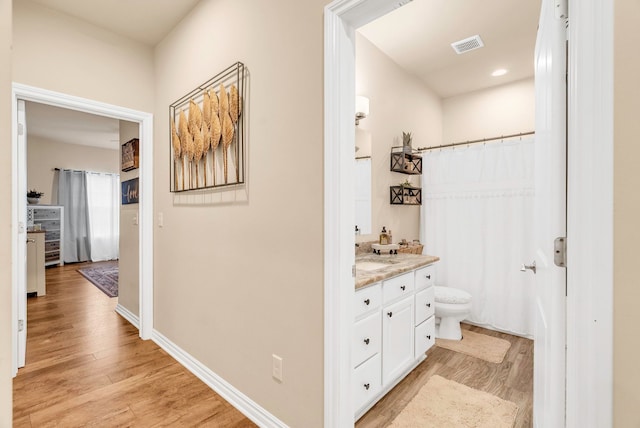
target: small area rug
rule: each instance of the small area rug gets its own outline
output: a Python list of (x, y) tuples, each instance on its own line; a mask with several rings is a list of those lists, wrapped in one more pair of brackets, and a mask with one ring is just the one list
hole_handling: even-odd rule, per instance
[(389, 427), (396, 428), (510, 428), (514, 426), (518, 410), (516, 404), (502, 399), (486, 392), (480, 391), (450, 380), (441, 377), (437, 375), (433, 375), (417, 394), (394, 420)]
[(119, 269), (118, 263), (110, 262), (102, 264), (96, 264), (78, 269), (78, 272), (82, 275), (108, 296), (111, 297), (118, 297), (118, 291)]
[(442, 339), (436, 339), (437, 346), (468, 355), (493, 363), (501, 363), (511, 345), (510, 341), (462, 329), (463, 338), (459, 341)]

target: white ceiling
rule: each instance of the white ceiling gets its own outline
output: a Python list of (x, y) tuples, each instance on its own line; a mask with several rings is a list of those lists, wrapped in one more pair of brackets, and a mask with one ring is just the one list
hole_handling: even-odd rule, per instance
[(200, 0), (81, 0), (32, 0), (41, 5), (59, 11), (129, 38), (154, 47), (187, 15)]
[[(414, 0), (406, 5), (357, 30), (405, 70), (421, 79), (442, 98), (499, 85), (533, 76), (534, 51), (540, 8), (540, 0)], [(451, 43), (479, 34), (484, 42), (485, 47), (459, 55), (452, 50)], [(501, 77), (492, 77), (490, 73), (499, 68), (509, 69), (508, 73)]]
[(27, 136), (34, 136), (62, 143), (76, 144), (111, 149), (115, 150), (119, 149), (119, 120), (110, 118), (32, 102), (26, 102), (26, 120)]
[[(420, 78), (442, 98), (502, 84), (533, 76), (533, 58), (540, 4), (540, 0), (414, 0), (408, 4), (357, 30), (408, 72)], [(200, 0), (32, 0), (44, 6), (57, 10), (150, 46), (156, 46), (192, 9)], [(119, 140), (119, 124), (117, 120), (34, 103), (27, 103), (27, 126), (29, 134), (57, 141), (118, 149)], [(449, 44), (479, 33), (486, 46), (462, 55), (456, 54)], [(499, 78), (489, 76), (497, 68), (506, 68), (510, 72)]]

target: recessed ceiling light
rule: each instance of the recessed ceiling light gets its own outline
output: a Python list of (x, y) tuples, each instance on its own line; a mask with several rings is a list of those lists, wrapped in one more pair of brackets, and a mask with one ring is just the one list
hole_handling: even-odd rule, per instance
[(491, 75), (491, 76), (496, 77), (505, 75), (508, 71), (509, 70), (503, 69), (498, 69), (494, 71), (493, 71)]

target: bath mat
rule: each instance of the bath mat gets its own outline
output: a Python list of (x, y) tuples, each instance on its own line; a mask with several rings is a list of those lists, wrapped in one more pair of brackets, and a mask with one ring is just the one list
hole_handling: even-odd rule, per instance
[(110, 262), (104, 264), (91, 266), (78, 269), (78, 272), (82, 275), (108, 296), (111, 297), (118, 297), (119, 268), (117, 263)]
[(474, 389), (456, 382), (443, 378), (437, 375), (433, 375), (417, 394), (394, 420), (389, 427), (398, 428), (498, 428), (510, 428), (514, 426), (518, 410), (517, 405), (488, 393)]
[(510, 341), (462, 329), (463, 339), (459, 341), (442, 339), (436, 339), (437, 346), (468, 355), (493, 363), (501, 363), (511, 345)]

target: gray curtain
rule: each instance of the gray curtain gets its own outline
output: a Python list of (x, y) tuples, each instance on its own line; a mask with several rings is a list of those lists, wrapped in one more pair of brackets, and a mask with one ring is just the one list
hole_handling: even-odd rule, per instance
[(85, 171), (60, 170), (58, 182), (58, 204), (64, 206), (64, 237), (63, 241), (64, 255), (64, 262), (67, 263), (87, 261), (91, 259), (87, 196), (87, 181)]

